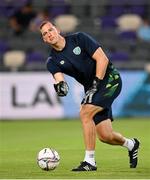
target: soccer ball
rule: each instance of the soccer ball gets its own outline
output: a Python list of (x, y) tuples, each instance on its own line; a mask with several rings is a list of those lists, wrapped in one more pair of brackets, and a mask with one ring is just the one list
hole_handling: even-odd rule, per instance
[(47, 170), (45, 171), (53, 170), (58, 166), (60, 161), (60, 157), (57, 151), (51, 148), (45, 148), (41, 150), (38, 154), (37, 158), (37, 162), (39, 166), (42, 170)]

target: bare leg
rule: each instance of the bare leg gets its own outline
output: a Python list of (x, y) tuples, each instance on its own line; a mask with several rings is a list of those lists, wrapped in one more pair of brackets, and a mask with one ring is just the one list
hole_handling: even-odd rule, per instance
[(102, 110), (103, 110), (103, 108), (96, 106), (88, 104), (84, 105), (83, 105), (80, 112), (80, 116), (82, 121), (82, 125), (84, 138), (85, 146), (86, 150), (93, 150), (95, 149), (96, 139), (96, 133), (97, 131), (98, 138), (103, 142), (114, 145), (121, 145), (121, 146), (125, 143), (125, 139), (120, 133), (113, 131), (112, 124), (110, 119), (103, 120), (103, 121), (96, 125), (96, 129), (95, 127), (95, 124), (93, 120), (94, 115), (98, 112)]
[(94, 166), (94, 167), (96, 166), (95, 161), (95, 153), (96, 137), (96, 129), (95, 124), (93, 120), (93, 116), (100, 110), (98, 108), (92, 105), (88, 104), (84, 105), (82, 105), (80, 113), (80, 115), (82, 123), (83, 132), (85, 147), (85, 154), (84, 161), (82, 162), (87, 162)]
[(83, 133), (85, 145), (86, 150), (94, 150), (95, 148), (95, 144), (96, 134), (95, 125), (93, 121), (91, 120), (87, 121), (85, 121), (82, 123)]
[(95, 124), (93, 120), (93, 116), (99, 111), (99, 109), (92, 105), (86, 104), (88, 105), (83, 105), (80, 112), (80, 115), (82, 123), (83, 133), (85, 145), (86, 150), (95, 150), (96, 138), (96, 131)]
[(98, 135), (98, 138), (103, 142), (114, 145), (123, 145), (125, 141), (125, 139), (120, 133), (113, 131), (111, 121), (112, 120), (109, 119), (105, 120), (100, 123), (96, 126), (96, 130)]
[(80, 111), (81, 122), (82, 120), (82, 125), (84, 140), (86, 150), (93, 150), (95, 149), (96, 139), (96, 132), (95, 125), (91, 117), (91, 116), (88, 115), (90, 114), (85, 112), (85, 107), (83, 111), (83, 108), (81, 112)]
[[(80, 113), (80, 115), (82, 123), (83, 133), (86, 151), (85, 152), (85, 157), (83, 162), (76, 168), (72, 169), (72, 171), (85, 171), (85, 169), (87, 170), (86, 171), (90, 170), (94, 171), (98, 168), (96, 168), (94, 153), (95, 152), (96, 138), (96, 131), (98, 136), (98, 137), (102, 142), (113, 145), (118, 145), (122, 146), (127, 147), (129, 151), (132, 150), (130, 153), (130, 167), (134, 167), (135, 168), (137, 164), (137, 156), (135, 159), (135, 156), (139, 147), (139, 141), (135, 139), (133, 140), (135, 141), (134, 143), (131, 139), (127, 139), (120, 134), (120, 133), (113, 131), (112, 126), (111, 120), (109, 119), (104, 120), (95, 126), (95, 124), (93, 120), (94, 115), (100, 111), (104, 109), (103, 108), (96, 106), (88, 104), (84, 105), (82, 105)], [(88, 169), (86, 169), (87, 168), (88, 166)]]

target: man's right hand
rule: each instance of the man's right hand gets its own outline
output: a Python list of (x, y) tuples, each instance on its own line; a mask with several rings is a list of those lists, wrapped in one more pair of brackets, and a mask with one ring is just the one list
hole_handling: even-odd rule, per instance
[(66, 96), (69, 90), (69, 88), (68, 84), (64, 81), (60, 81), (59, 83), (55, 84), (54, 83), (54, 88), (58, 95), (59, 96)]

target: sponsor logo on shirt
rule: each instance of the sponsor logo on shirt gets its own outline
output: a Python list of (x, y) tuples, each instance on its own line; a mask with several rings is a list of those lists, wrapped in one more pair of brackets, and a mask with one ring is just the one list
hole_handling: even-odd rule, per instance
[(81, 48), (78, 46), (73, 49), (73, 53), (76, 55), (80, 55), (81, 53)]

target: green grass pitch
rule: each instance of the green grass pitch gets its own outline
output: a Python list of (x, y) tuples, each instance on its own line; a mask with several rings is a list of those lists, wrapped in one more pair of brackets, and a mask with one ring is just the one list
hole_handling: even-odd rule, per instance
[[(46, 120), (30, 121), (0, 121), (0, 178), (3, 179), (149, 179), (150, 177), (150, 120), (142, 118), (140, 119), (118, 119), (113, 122), (114, 130), (120, 132), (127, 137), (136, 137), (140, 139), (141, 143), (141, 147), (139, 153), (139, 163), (137, 169), (130, 169), (128, 162), (128, 154), (125, 148), (117, 146), (112, 146), (102, 143), (97, 140), (96, 151), (96, 160), (98, 168), (97, 172), (71, 172), (71, 168), (79, 164), (79, 162), (83, 160), (84, 154), (84, 146), (82, 134), (81, 124), (79, 120), (56, 120), (50, 121)], [(58, 168), (53, 171), (42, 171), (37, 165), (36, 160), (37, 154), (41, 149), (46, 147), (51, 147), (57, 150), (60, 154), (61, 160)]]

